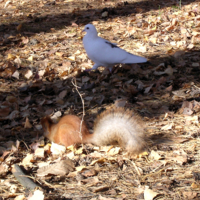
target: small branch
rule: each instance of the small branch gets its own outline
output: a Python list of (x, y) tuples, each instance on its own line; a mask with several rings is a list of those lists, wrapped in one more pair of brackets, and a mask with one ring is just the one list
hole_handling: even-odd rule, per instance
[(139, 176), (141, 176), (141, 174), (138, 168), (134, 162), (132, 160), (131, 162), (135, 168), (135, 169)]
[[(77, 82), (76, 84), (76, 80), (75, 77), (72, 81), (72, 83), (80, 97), (82, 102), (83, 108), (83, 113), (80, 126), (80, 135), (82, 141), (82, 125), (84, 120), (85, 112), (84, 101), (81, 94), (80, 93), (78, 89)], [(73, 81), (74, 79), (74, 83)]]
[(31, 179), (26, 176), (18, 165), (14, 164), (12, 170), (12, 172), (15, 177), (23, 187), (29, 189), (29, 190), (33, 190), (37, 187), (40, 187), (34, 183)]

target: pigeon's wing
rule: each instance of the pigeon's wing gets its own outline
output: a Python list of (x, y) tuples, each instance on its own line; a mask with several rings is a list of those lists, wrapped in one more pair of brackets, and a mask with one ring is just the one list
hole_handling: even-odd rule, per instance
[(147, 62), (147, 59), (143, 57), (139, 56), (126, 52), (127, 54), (126, 58), (124, 60), (123, 59), (121, 63), (127, 64), (138, 63), (142, 63)]
[(147, 61), (147, 59), (142, 57), (131, 54), (120, 48), (115, 44), (103, 39), (99, 37), (93, 44), (91, 49), (92, 49), (91, 53), (90, 53), (91, 55), (88, 54), (95, 63), (100, 63), (104, 66), (108, 66), (120, 63), (125, 63), (129, 64), (134, 63), (142, 63)]
[(105, 39), (105, 43), (109, 45), (110, 45), (111, 48), (119, 48), (116, 43), (112, 43), (106, 40)]

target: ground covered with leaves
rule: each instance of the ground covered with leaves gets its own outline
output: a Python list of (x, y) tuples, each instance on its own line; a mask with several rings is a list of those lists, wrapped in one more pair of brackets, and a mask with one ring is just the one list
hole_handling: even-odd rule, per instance
[[(200, 174), (199, 170), (200, 144), (199, 124), (200, 102), (200, 2), (188, 0), (176, 1), (143, 0), (113, 1), (109, 0), (87, 1), (57, 0), (53, 1), (49, 0), (0, 0), (0, 129), (0, 199), (102, 199), (200, 199)], [(103, 147), (97, 147), (93, 145), (82, 145), (76, 148), (71, 147), (66, 150), (59, 149), (53, 145), (51, 150), (48, 140), (44, 139), (40, 119), (48, 114), (56, 120), (64, 114), (73, 114), (82, 117), (85, 112), (84, 120), (92, 130), (94, 120), (99, 112), (105, 109), (109, 109), (116, 106), (129, 108), (140, 114), (146, 125), (146, 133), (156, 139), (163, 137), (171, 138), (173, 142), (149, 145), (148, 151), (137, 157), (128, 157), (123, 149), (111, 146)], [(100, 36), (113, 42), (130, 52), (148, 58), (149, 62), (138, 65), (117, 65), (111, 74), (104, 68), (87, 73), (83, 71), (93, 66), (92, 61), (87, 58), (82, 42), (84, 25), (92, 22), (96, 27)], [(20, 178), (19, 174), (25, 174), (28, 178), (25, 183)], [(38, 188), (32, 191), (36, 183)]]

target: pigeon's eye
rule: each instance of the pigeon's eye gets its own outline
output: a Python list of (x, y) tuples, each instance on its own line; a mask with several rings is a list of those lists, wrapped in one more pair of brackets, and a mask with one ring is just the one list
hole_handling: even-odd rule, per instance
[(89, 29), (89, 27), (85, 28), (88, 29)]

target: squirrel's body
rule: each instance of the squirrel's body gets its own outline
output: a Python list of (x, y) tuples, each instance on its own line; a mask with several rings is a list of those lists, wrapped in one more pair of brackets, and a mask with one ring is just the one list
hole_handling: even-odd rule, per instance
[(88, 129), (85, 123), (80, 120), (77, 116), (71, 115), (67, 115), (61, 118), (57, 124), (54, 124), (50, 118), (46, 117), (41, 120), (42, 125), (45, 132), (45, 136), (52, 141), (56, 143), (68, 146), (79, 143), (90, 143), (101, 146), (101, 145), (118, 144), (126, 149), (130, 153), (138, 153), (144, 149), (146, 142), (144, 131), (144, 125), (141, 119), (130, 110), (126, 110), (122, 108), (114, 108), (116, 109), (107, 110), (103, 112), (99, 115), (95, 121), (94, 126), (94, 133), (90, 134)]
[[(85, 123), (83, 121), (82, 126), (81, 125), (81, 121), (77, 116), (73, 115), (65, 115), (67, 116), (63, 116), (57, 124), (53, 123), (53, 121), (49, 118), (51, 117), (46, 117), (41, 120), (41, 124), (42, 124), (44, 130), (44, 134), (49, 140), (54, 142), (55, 143), (60, 144), (66, 146), (66, 147), (71, 145), (80, 143), (84, 143), (85, 139), (91, 136), (92, 134), (89, 133), (88, 128), (87, 128)], [(80, 130), (81, 132), (83, 134), (80, 134)]]

